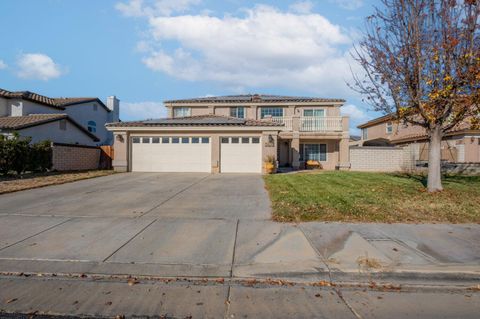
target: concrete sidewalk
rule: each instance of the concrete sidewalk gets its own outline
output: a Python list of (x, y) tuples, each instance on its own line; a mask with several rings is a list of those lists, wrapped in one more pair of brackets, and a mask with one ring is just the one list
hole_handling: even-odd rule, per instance
[(379, 286), (373, 287), (350, 287), (277, 283), (273, 281), (257, 282), (248, 281), (238, 282), (208, 280), (177, 280), (169, 281), (163, 280), (101, 279), (88, 277), (80, 278), (11, 277), (0, 277), (0, 317), (18, 318), (18, 314), (91, 317), (117, 317), (196, 318), (362, 318), (477, 318), (480, 310), (480, 293), (473, 290), (441, 287), (432, 288)]

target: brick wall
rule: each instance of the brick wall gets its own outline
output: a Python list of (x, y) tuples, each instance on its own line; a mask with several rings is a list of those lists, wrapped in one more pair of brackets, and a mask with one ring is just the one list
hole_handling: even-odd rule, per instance
[(413, 149), (409, 146), (405, 147), (350, 147), (350, 154), (351, 170), (360, 171), (370, 171), (387, 172), (411, 170), (414, 166)]
[(99, 147), (95, 147), (76, 145), (62, 144), (54, 143), (52, 148), (53, 152), (52, 156), (53, 168), (55, 170), (61, 171), (76, 170), (83, 170), (98, 169), (99, 167), (101, 151)]

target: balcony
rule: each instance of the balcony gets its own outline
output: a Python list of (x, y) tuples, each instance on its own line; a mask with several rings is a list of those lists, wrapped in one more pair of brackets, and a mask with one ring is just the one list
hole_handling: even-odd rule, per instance
[(300, 132), (331, 132), (335, 131), (339, 132), (343, 131), (343, 121), (342, 117), (297, 117), (277, 117), (265, 118), (265, 120), (270, 120), (274, 122), (279, 124), (283, 124), (285, 127), (284, 131), (295, 131), (294, 127)]

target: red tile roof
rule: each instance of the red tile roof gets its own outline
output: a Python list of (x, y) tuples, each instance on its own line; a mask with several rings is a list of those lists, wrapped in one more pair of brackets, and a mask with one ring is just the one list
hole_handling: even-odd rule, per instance
[(68, 106), (82, 103), (91, 102), (96, 102), (100, 104), (108, 111), (110, 111), (104, 104), (101, 100), (95, 97), (81, 97), (67, 98), (63, 97), (57, 98), (52, 98), (28, 91), (20, 91), (14, 92), (0, 89), (0, 97), (11, 99), (11, 98), (27, 100), (63, 110)]

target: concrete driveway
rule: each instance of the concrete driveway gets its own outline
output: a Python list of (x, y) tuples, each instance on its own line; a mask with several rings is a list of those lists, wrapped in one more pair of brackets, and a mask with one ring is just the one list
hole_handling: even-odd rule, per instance
[(270, 203), (260, 175), (238, 174), (219, 174), (215, 175), (190, 173), (129, 173), (114, 175), (43, 188), (8, 194), (0, 196), (0, 213), (8, 214), (44, 216), (92, 217), (137, 217), (141, 216), (185, 218), (266, 219), (270, 217)]

